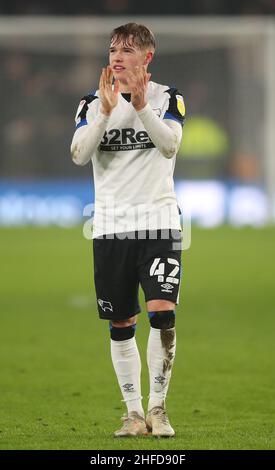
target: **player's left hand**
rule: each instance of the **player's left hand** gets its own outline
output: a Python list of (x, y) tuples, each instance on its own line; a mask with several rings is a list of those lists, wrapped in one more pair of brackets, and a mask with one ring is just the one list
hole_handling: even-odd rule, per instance
[(143, 66), (135, 66), (135, 72), (128, 71), (127, 81), (129, 88), (131, 92), (131, 100), (132, 104), (137, 111), (139, 111), (145, 107), (147, 103), (147, 96), (146, 98), (147, 93), (148, 83), (152, 74), (146, 72), (146, 68)]

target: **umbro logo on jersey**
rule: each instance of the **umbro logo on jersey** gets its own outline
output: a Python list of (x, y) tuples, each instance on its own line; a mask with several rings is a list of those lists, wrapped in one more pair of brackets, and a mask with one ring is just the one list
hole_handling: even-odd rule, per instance
[(136, 132), (136, 130), (132, 128), (125, 128), (123, 129), (112, 129), (105, 133), (103, 137), (100, 145), (98, 150), (107, 151), (122, 151), (140, 149), (154, 148), (155, 146), (149, 137), (146, 131), (140, 131)]
[(103, 299), (98, 299), (98, 303), (103, 311), (105, 312), (107, 309), (111, 311), (112, 312), (113, 312), (113, 308), (111, 303), (107, 301), (101, 300)]
[(161, 284), (161, 287), (164, 288), (160, 290), (163, 292), (172, 293), (172, 290), (174, 286), (168, 283), (164, 283), (166, 284)]
[(161, 115), (161, 108), (154, 108), (153, 110), (158, 117), (162, 116)]

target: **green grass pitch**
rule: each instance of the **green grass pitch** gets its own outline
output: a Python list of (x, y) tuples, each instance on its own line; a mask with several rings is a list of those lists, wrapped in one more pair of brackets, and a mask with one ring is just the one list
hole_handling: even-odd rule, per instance
[[(234, 229), (227, 227), (211, 230), (192, 229), (192, 247), (183, 253), (184, 271), (181, 293), (181, 302), (177, 309), (177, 353), (167, 403), (170, 419), (177, 433), (174, 439), (156, 439), (152, 437), (120, 439), (113, 438), (112, 433), (120, 426), (120, 418), (125, 411), (111, 363), (108, 324), (98, 319), (93, 283), (91, 243), (83, 238), (81, 226), (73, 229), (44, 228), (0, 229), (0, 251), (1, 269), (0, 302), (1, 325), (0, 334), (1, 367), (0, 384), (0, 449), (154, 449), (274, 449), (275, 373), (274, 361), (275, 353), (275, 229)], [(143, 312), (138, 320), (137, 337), (143, 364), (142, 383), (145, 408), (147, 403), (148, 385), (146, 358), (146, 344), (149, 327), (141, 294)]]

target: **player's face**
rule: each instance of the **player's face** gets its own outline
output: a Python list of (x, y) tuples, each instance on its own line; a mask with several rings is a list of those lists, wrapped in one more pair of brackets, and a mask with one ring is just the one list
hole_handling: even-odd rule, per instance
[(146, 50), (142, 50), (133, 43), (130, 37), (127, 42), (120, 41), (120, 42), (113, 41), (110, 46), (109, 55), (109, 62), (113, 72), (114, 78), (118, 80), (123, 83), (127, 83), (127, 71), (135, 72), (135, 66), (142, 66), (148, 64), (147, 58), (148, 54)]

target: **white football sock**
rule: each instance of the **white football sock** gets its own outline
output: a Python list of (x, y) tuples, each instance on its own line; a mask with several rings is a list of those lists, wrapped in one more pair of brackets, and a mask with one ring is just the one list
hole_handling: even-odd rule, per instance
[(165, 407), (165, 401), (168, 390), (171, 374), (172, 367), (175, 355), (176, 345), (176, 335), (175, 328), (167, 329), (156, 329), (151, 327), (148, 343), (147, 352), (147, 358), (150, 380), (150, 391), (148, 409), (149, 410), (156, 406), (160, 406)]
[(142, 400), (140, 383), (141, 363), (139, 353), (136, 342), (135, 337), (130, 338), (130, 339), (122, 341), (115, 341), (111, 339), (111, 355), (113, 364), (124, 400), (126, 402), (128, 413), (135, 410), (140, 416), (144, 417), (144, 413), (141, 401)]

